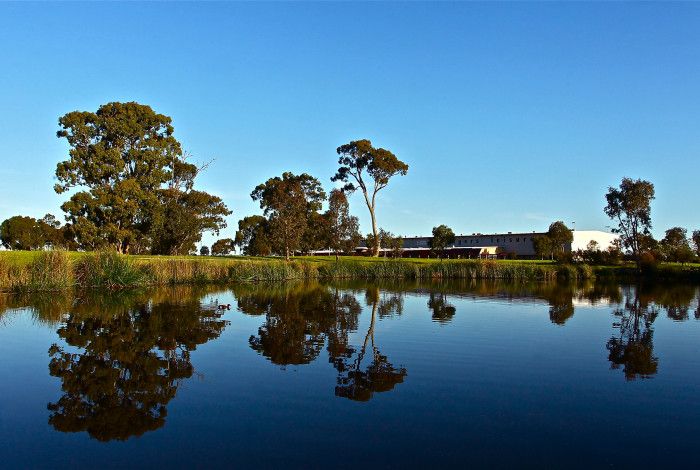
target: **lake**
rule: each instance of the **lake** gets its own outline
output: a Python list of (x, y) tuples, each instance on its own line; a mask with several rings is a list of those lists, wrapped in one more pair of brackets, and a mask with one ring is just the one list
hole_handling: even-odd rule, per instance
[(424, 283), (301, 283), (172, 288), (111, 293), (87, 292), (0, 296), (0, 461), (5, 468), (140, 467), (353, 467), (363, 464), (386, 467), (449, 466), (511, 467), (518, 466), (639, 468), (696, 464), (696, 439), (700, 428), (700, 289), (694, 285), (516, 284), (468, 281)]

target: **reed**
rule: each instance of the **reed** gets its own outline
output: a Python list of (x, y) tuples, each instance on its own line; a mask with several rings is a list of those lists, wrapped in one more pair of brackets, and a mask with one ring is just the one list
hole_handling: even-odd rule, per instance
[(335, 260), (296, 259), (288, 262), (279, 259), (166, 257), (129, 257), (110, 252), (83, 253), (79, 254), (47, 251), (38, 254), (23, 264), (4, 262), (0, 256), (0, 289), (10, 290), (46, 291), (72, 287), (103, 288), (114, 289), (163, 285), (197, 284), (324, 279), (376, 280), (483, 279), (521, 281), (544, 281), (556, 279), (580, 280), (594, 277), (590, 267), (583, 265), (566, 265), (502, 262), (489, 260), (453, 260), (417, 263), (410, 260), (370, 260), (359, 258)]

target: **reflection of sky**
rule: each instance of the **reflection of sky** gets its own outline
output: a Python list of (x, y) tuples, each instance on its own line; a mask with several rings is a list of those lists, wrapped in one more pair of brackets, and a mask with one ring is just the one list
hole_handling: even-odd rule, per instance
[[(402, 314), (376, 319), (374, 342), (394, 365), (407, 368), (406, 380), (388, 392), (375, 394), (369, 402), (359, 403), (333, 396), (336, 374), (324, 351), (311, 364), (281, 368), (250, 348), (248, 339), (266, 319), (237, 312), (232, 294), (217, 294), (205, 298), (233, 304), (223, 318), (231, 321), (219, 338), (198, 346), (191, 354), (196, 376), (183, 381), (169, 407), (165, 427), (124, 443), (100, 444), (83, 434), (56, 433), (47, 424), (46, 405), (60, 394), (60, 382), (47, 374), (47, 348), (57, 338), (52, 328), (35, 323), (27, 312), (16, 312), (0, 328), (0, 433), (3, 455), (24, 465), (65, 463), (68, 455), (74, 464), (88, 464), (98, 458), (119, 466), (138, 456), (139, 465), (173, 464), (179, 466), (204, 462), (208, 465), (261, 464), (303, 466), (314, 456), (324, 463), (342, 460), (341, 466), (350, 466), (370, 457), (377, 464), (404, 462), (427, 465), (430, 455), (438, 455), (447, 463), (463, 462), (465, 458), (484, 463), (512, 465), (523, 459), (591, 464), (604, 461), (657, 465), (673, 457), (680, 463), (695, 444), (691, 438), (700, 416), (695, 394), (700, 385), (697, 339), (700, 334), (699, 321), (672, 322), (662, 313), (654, 323), (654, 350), (659, 359), (659, 372), (652, 379), (627, 382), (619, 370), (610, 370), (605, 343), (614, 334), (612, 309), (601, 303), (592, 307), (576, 300), (574, 315), (561, 326), (550, 322), (548, 302), (459, 298), (449, 294), (445, 298), (457, 311), (448, 323), (435, 323), (427, 307), (428, 295), (406, 294)], [(370, 324), (370, 308), (364, 305), (364, 292), (357, 296), (363, 308), (357, 331), (350, 334), (351, 345), (360, 346)], [(645, 441), (645, 453), (626, 453)], [(503, 452), (503, 440), (508, 442), (508, 452)]]

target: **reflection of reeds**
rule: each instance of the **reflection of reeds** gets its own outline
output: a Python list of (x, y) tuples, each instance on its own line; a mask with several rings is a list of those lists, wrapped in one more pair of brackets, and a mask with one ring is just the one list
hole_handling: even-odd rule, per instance
[(0, 288), (7, 290), (36, 291), (50, 291), (73, 287), (106, 288), (110, 289), (159, 285), (199, 284), (255, 281), (274, 281), (320, 279), (346, 279), (369, 280), (488, 279), (522, 281), (543, 281), (561, 278), (572, 280), (592, 278), (591, 268), (584, 266), (563, 266), (526, 263), (501, 263), (492, 261), (468, 260), (422, 263), (394, 260), (378, 261), (350, 260), (334, 261), (296, 260), (289, 262), (272, 259), (206, 259), (146, 257), (134, 258), (110, 252), (102, 252), (72, 256), (62, 252), (49, 251), (39, 253), (25, 264), (11, 264), (0, 260)]

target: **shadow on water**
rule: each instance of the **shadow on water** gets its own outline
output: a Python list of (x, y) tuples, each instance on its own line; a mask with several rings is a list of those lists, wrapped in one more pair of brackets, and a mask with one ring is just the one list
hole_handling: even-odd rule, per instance
[[(433, 322), (447, 329), (459, 314), (461, 300), (490, 300), (546, 304), (550, 322), (563, 328), (574, 316), (578, 306), (602, 305), (611, 307), (612, 335), (604, 346), (612, 369), (622, 369), (625, 379), (650, 378), (659, 371), (659, 359), (654, 353), (654, 323), (661, 314), (676, 322), (700, 318), (697, 286), (685, 285), (560, 284), (556, 283), (520, 284), (469, 281), (391, 282), (366, 283), (351, 281), (336, 284), (308, 283), (242, 284), (231, 286), (239, 313), (261, 317), (262, 323), (248, 339), (249, 348), (281, 368), (309, 364), (325, 352), (336, 382), (328, 386), (335, 396), (361, 402), (371, 400), (376, 394), (390, 392), (408, 379), (407, 367), (395, 364), (382, 351), (380, 320), (402, 317), (406, 296), (421, 297)], [(124, 440), (164, 426), (169, 402), (174, 398), (180, 385), (195, 374), (190, 355), (199, 346), (219, 337), (228, 324), (214, 306), (201, 300), (215, 290), (205, 287), (180, 287), (174, 288), (101, 294), (94, 292), (71, 292), (0, 297), (0, 325), (13, 311), (28, 310), (37, 322), (56, 328), (59, 341), (49, 348), (49, 374), (60, 379), (62, 395), (48, 405), (50, 426), (61, 432), (85, 432), (99, 441)], [(360, 329), (360, 317), (364, 310), (367, 326)]]

